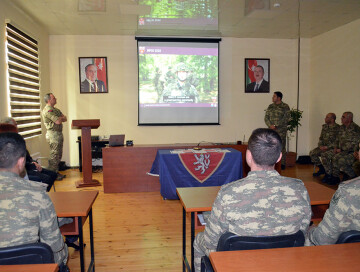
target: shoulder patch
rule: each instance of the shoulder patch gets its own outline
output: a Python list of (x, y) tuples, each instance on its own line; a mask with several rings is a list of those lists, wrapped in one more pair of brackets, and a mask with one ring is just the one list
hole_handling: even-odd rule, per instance
[(53, 112), (53, 110), (48, 110), (48, 112)]

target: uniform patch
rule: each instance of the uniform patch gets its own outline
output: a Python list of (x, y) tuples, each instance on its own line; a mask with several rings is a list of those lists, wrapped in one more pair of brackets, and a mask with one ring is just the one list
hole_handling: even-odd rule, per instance
[(185, 168), (195, 179), (201, 183), (205, 182), (217, 169), (221, 164), (225, 156), (225, 152), (209, 152), (205, 153), (188, 153), (178, 154), (181, 162)]
[(48, 112), (53, 112), (53, 110), (48, 110)]

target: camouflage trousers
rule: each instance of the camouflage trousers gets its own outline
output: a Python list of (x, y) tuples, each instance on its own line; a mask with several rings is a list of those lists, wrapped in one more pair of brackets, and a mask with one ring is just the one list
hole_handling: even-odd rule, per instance
[(335, 177), (339, 177), (340, 175), (340, 171), (344, 172), (345, 173), (350, 177), (354, 177), (355, 173), (352, 167), (353, 164), (355, 159), (352, 153), (347, 152), (343, 151), (339, 153), (335, 154), (333, 150), (331, 150), (323, 153), (322, 152), (321, 159), (324, 167), (327, 174)]
[(280, 130), (276, 130), (280, 137), (282, 142), (282, 152), (281, 150), (282, 154), (281, 165), (286, 165), (286, 130), (284, 131)]
[(205, 252), (208, 251), (205, 245), (203, 244), (205, 243), (203, 237), (204, 233), (202, 232), (201, 232), (197, 234), (194, 241), (194, 266), (195, 272), (200, 272), (201, 270), (201, 257), (210, 254), (210, 252)]
[(316, 147), (316, 148), (310, 151), (309, 155), (311, 159), (312, 163), (313, 163), (318, 166), (322, 164), (320, 158), (320, 157), (323, 152), (319, 147)]
[(55, 172), (58, 172), (59, 164), (61, 160), (63, 151), (63, 136), (62, 132), (48, 131), (46, 134), (46, 140), (50, 147), (49, 161), (49, 165), (48, 169)]

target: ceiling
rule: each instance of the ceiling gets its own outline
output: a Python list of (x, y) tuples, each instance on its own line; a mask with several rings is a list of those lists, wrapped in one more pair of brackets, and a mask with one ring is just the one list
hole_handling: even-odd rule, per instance
[[(10, 4), (24, 11), (32, 20), (45, 26), (50, 35), (129, 35), (184, 36), (205, 36), (251, 38), (281, 38), (290, 39), (300, 37), (308, 38), (316, 36), (360, 18), (360, 0), (5, 0)], [(157, 12), (154, 19), (149, 19), (150, 12)], [(139, 23), (144, 16), (145, 23), (144, 27)], [(199, 18), (200, 14), (206, 14), (206, 18)], [(165, 20), (168, 25), (161, 25)], [(149, 20), (155, 24), (147, 24)], [(165, 18), (176, 18), (174, 20)]]

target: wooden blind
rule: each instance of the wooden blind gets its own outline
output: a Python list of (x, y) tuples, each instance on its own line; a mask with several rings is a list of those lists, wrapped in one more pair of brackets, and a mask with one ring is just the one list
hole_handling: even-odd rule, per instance
[(10, 111), (11, 117), (15, 119), (18, 125), (19, 133), (25, 138), (33, 137), (41, 134), (41, 114), (40, 91), (40, 80), (38, 54), (38, 45), (37, 41), (10, 24), (6, 24), (6, 47), (9, 94)]

